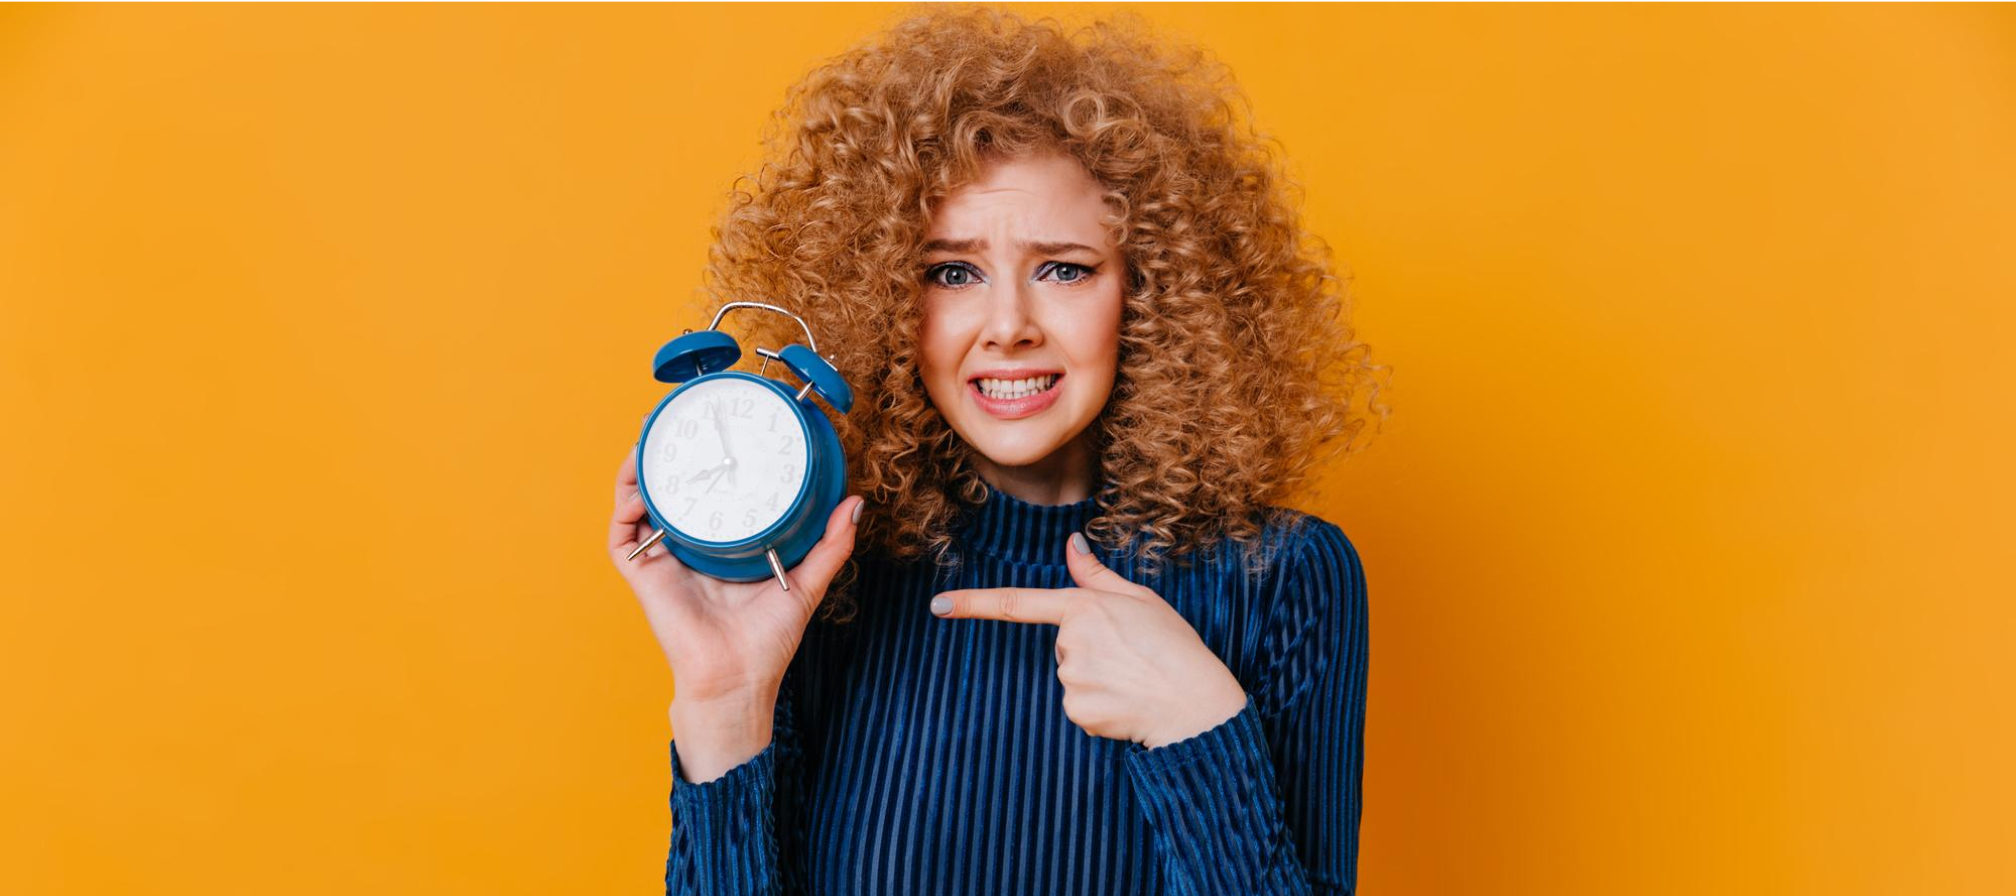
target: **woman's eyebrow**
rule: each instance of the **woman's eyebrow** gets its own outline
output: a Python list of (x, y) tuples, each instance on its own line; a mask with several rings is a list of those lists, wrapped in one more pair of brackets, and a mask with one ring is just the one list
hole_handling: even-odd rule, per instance
[[(970, 252), (985, 250), (988, 246), (987, 240), (975, 238), (973, 239), (935, 239), (927, 241), (923, 247), (924, 251)], [(1018, 244), (1026, 251), (1031, 251), (1040, 254), (1059, 254), (1073, 250), (1098, 253), (1097, 249), (1080, 243), (1065, 241), (1023, 241)]]

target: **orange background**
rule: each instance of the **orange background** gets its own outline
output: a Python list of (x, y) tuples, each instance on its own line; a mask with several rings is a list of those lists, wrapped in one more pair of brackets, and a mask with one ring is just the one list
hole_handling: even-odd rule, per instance
[[(667, 838), (666, 663), (602, 547), (615, 467), (662, 388), (645, 361), (693, 315), (708, 226), (787, 84), (897, 11), (894, 7), (222, 6), (9, 6), (0, 15), (0, 885), (7, 894), (640, 893), (658, 890)], [(1136, 7), (1173, 36), (1202, 41), (1232, 65), (1307, 188), (1307, 220), (1351, 264), (1361, 334), (1393, 369), (1394, 423), (1299, 504), (1343, 525), (1366, 560), (1374, 613), (1361, 890), (1375, 894), (2016, 893), (2012, 713), (2012, 301), (2016, 296), (2016, 11), (2007, 6), (1439, 6)]]

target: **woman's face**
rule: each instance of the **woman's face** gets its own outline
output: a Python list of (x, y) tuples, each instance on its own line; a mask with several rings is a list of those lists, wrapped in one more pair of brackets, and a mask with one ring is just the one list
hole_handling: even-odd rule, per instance
[(1095, 462), (1084, 435), (1107, 401), (1116, 376), (1124, 265), (1101, 220), (1109, 213), (1101, 186), (1076, 159), (1058, 153), (993, 162), (976, 181), (944, 200), (934, 213), (925, 246), (922, 372), (928, 395), (954, 430), (982, 457), (975, 459), (989, 481), (1034, 485), (1037, 494), (1050, 491), (1038, 483), (1055, 482), (1071, 496), (1089, 489)]

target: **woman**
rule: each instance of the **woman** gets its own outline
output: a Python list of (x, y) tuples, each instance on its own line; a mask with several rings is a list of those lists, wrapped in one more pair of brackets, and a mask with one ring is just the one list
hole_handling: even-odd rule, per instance
[[(1320, 447), (1363, 429), (1351, 400), (1373, 370), (1345, 324), (1321, 243), (1303, 236), (1266, 151), (1227, 99), (1238, 95), (1195, 50), (1175, 57), (1109, 24), (1072, 34), (999, 11), (931, 9), (811, 73), (787, 98), (774, 157), (717, 228), (709, 278), (719, 301), (758, 297), (803, 315), (858, 392), (854, 411), (839, 421), (854, 487), (783, 592), (773, 582), (725, 583), (690, 572), (659, 545), (633, 563), (624, 559), (649, 531), (629, 454), (619, 472), (608, 550), (641, 602), (674, 670), (672, 832), (667, 892), (962, 893), (1350, 893), (1355, 883), (1366, 670), (1366, 589), (1354, 547), (1334, 524), (1269, 503), (1301, 481)], [(757, 331), (758, 344), (783, 345), (790, 333)]]

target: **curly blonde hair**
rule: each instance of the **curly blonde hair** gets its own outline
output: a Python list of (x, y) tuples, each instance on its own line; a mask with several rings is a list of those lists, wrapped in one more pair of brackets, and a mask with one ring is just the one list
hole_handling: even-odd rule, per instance
[[(923, 248), (932, 209), (994, 158), (1059, 149), (1078, 159), (1107, 190), (1112, 232), (1128, 268), (1113, 395), (1093, 425), (1104, 488), (1085, 534), (1109, 549), (1133, 544), (1139, 561), (1152, 570), (1165, 552), (1178, 560), (1224, 539), (1252, 545), (1311, 467), (1337, 453), (1351, 454), (1368, 421), (1388, 417), (1366, 344), (1353, 341), (1345, 277), (1332, 275), (1330, 249), (1299, 226), (1299, 189), (1276, 169), (1272, 137), (1255, 132), (1246, 99), (1222, 64), (1197, 47), (1163, 48), (1132, 15), (1071, 29), (1049, 17), (1031, 21), (996, 7), (927, 7), (908, 13), (879, 35), (819, 66), (790, 88), (765, 132), (766, 160), (747, 188), (739, 177), (713, 236), (704, 288), (714, 304), (750, 299), (782, 306), (804, 318), (857, 395), (852, 413), (834, 418), (849, 460), (849, 489), (869, 502), (855, 545), (900, 561), (930, 553), (941, 564), (955, 562), (956, 521), (987, 495), (967, 447), (929, 400), (919, 371)], [(773, 348), (803, 338), (794, 324), (775, 315), (743, 315), (750, 336)], [(852, 618), (852, 561), (820, 608), (829, 621)]]

